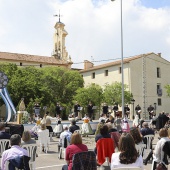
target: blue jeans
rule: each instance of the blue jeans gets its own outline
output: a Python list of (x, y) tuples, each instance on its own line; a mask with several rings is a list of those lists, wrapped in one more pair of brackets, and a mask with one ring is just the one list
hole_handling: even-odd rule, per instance
[(68, 170), (68, 165), (63, 165), (62, 170)]

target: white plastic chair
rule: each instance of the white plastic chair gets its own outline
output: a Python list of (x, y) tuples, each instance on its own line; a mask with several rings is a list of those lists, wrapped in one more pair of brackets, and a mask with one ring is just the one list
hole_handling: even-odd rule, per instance
[(7, 146), (9, 146), (10, 140), (8, 139), (1, 139), (0, 142), (0, 158), (2, 154), (4, 151), (5, 151)]
[(44, 146), (45, 153), (46, 151), (46, 154), (49, 149), (50, 140), (49, 136), (49, 132), (46, 128), (46, 130), (38, 131), (38, 142), (40, 145), (40, 153), (42, 153), (42, 150)]
[(100, 166), (100, 170), (104, 170), (105, 168), (104, 167), (105, 163), (107, 167), (108, 165), (110, 167), (109, 157), (106, 157), (105, 160), (105, 162)]
[(65, 136), (62, 138), (62, 146), (60, 148), (58, 158), (61, 159), (62, 159), (62, 154), (64, 151), (64, 158), (65, 160), (66, 148), (65, 146), (64, 148), (64, 141), (65, 137), (67, 141), (67, 146), (70, 145), (70, 144)]
[(140, 145), (135, 145), (136, 149), (140, 156), (141, 155), (143, 157), (145, 153), (146, 144), (138, 144)]
[(112, 170), (142, 170), (142, 168), (138, 167), (121, 167), (117, 168), (112, 168)]
[(82, 131), (80, 130), (76, 130), (73, 132), (77, 133), (82, 134)]
[(28, 155), (30, 158), (29, 165), (31, 170), (35, 170), (35, 160), (36, 156), (37, 144), (26, 144), (21, 147), (25, 149), (28, 151)]
[(146, 158), (150, 152), (151, 151), (150, 146), (151, 148), (152, 140), (154, 139), (154, 135), (147, 135), (143, 137), (146, 138), (147, 142), (144, 155), (143, 154), (143, 159), (147, 159)]

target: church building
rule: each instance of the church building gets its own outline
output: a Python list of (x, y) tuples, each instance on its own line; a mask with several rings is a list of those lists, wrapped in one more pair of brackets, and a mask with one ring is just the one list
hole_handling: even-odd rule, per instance
[(68, 56), (68, 53), (66, 49), (65, 43), (65, 39), (68, 34), (64, 28), (66, 26), (61, 22), (60, 21), (60, 16), (58, 23), (57, 21), (54, 27), (55, 28), (54, 37), (54, 48), (52, 54), (52, 56), (42, 56), (25, 54), (15, 53), (4, 52), (0, 52), (0, 62), (13, 63), (14, 63), (18, 66), (33, 66), (37, 67), (54, 66), (59, 66), (71, 69), (71, 66), (73, 63), (70, 56)]

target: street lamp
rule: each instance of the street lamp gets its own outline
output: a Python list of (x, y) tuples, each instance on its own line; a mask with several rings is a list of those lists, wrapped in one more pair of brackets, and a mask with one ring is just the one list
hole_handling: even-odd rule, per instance
[[(122, 80), (122, 113), (123, 117), (125, 117), (124, 108), (124, 74), (123, 59), (123, 29), (122, 14), (122, 0), (120, 0), (120, 5), (121, 19), (121, 66)], [(116, 0), (112, 0), (110, 1), (114, 1)]]
[(156, 104), (158, 103), (154, 103), (155, 114), (156, 116)]
[(132, 116), (133, 120), (135, 118), (134, 115), (134, 105), (135, 99), (133, 99), (131, 100), (133, 107), (133, 118)]

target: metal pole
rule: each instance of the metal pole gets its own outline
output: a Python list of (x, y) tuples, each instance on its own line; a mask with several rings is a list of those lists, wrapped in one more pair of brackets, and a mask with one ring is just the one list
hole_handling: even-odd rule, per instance
[[(120, 5), (121, 19), (121, 65), (122, 79), (122, 116), (125, 117), (124, 106), (124, 74), (123, 59), (123, 27), (122, 12), (122, 0), (120, 0)], [(116, 0), (112, 0), (110, 1), (114, 1)]]
[(134, 101), (133, 103), (133, 121), (134, 119)]
[(122, 12), (122, 0), (121, 0), (120, 9), (121, 7), (120, 11), (121, 9), (121, 66), (122, 70), (121, 68), (122, 74), (122, 113), (123, 117), (125, 117), (124, 108), (124, 71), (123, 56), (123, 27)]

